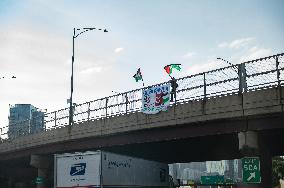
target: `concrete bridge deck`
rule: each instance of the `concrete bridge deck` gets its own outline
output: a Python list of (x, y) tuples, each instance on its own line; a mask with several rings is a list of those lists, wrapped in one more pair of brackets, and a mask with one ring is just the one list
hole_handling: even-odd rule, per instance
[[(214, 135), (220, 137), (220, 142), (226, 142), (230, 143), (229, 138), (231, 138), (239, 132), (251, 130), (254, 131), (271, 131), (276, 130), (278, 133), (284, 130), (284, 116), (283, 105), (284, 88), (271, 88), (253, 91), (237, 95), (219, 96), (221, 97), (211, 98), (205, 101), (201, 100), (197, 101), (189, 101), (183, 104), (172, 105), (166, 112), (161, 112), (155, 115), (148, 115), (138, 112), (91, 121), (82, 122), (71, 127), (64, 127), (30, 135), (20, 137), (16, 139), (6, 141), (0, 144), (0, 160), (5, 160), (13, 158), (24, 157), (33, 154), (47, 154), (71, 151), (84, 150), (134, 144), (161, 142), (180, 139), (200, 138), (206, 136), (210, 136), (214, 139)], [(226, 135), (230, 135), (227, 141), (222, 139)]]

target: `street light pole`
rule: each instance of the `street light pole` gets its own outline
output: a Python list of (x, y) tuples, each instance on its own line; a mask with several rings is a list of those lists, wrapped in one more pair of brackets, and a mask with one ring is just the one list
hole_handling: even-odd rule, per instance
[(71, 78), (71, 92), (70, 99), (69, 104), (70, 102), (69, 117), (69, 126), (71, 126), (73, 122), (73, 100), (72, 102), (73, 96), (73, 80), (74, 64), (74, 49), (75, 33), (75, 27), (73, 30), (72, 45), (73, 45), (72, 50), (72, 63)]
[[(87, 32), (88, 31), (98, 29), (99, 31), (108, 32), (106, 29), (94, 28), (81, 28), (83, 29), (77, 28), (73, 28), (72, 47), (72, 64), (71, 81), (71, 91), (69, 103), (70, 103), (69, 112), (69, 125), (70, 127), (73, 123), (73, 113), (74, 115), (73, 108), (73, 83), (74, 77), (73, 79), (74, 67), (74, 52), (75, 38), (76, 38), (83, 33)], [(76, 31), (78, 31), (78, 34), (76, 34)]]
[(238, 64), (237, 66), (226, 60), (219, 57), (216, 59), (221, 60), (227, 63), (232, 66), (233, 66), (234, 71), (237, 73), (239, 81), (239, 93), (242, 93), (247, 91), (247, 86), (246, 77), (247, 77), (245, 65), (244, 63)]

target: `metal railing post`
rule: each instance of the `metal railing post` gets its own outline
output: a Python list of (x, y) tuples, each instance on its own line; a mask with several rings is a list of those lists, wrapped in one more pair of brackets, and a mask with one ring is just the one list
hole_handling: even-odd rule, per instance
[(241, 94), (243, 89), (241, 88), (243, 88), (241, 79), (242, 77), (241, 68), (241, 64), (239, 64), (238, 67), (238, 73), (239, 87), (239, 94)]
[(90, 118), (90, 102), (88, 102), (88, 112), (87, 110), (88, 115), (87, 119), (89, 122)]
[(280, 89), (281, 84), (280, 79), (280, 75), (279, 64), (279, 60), (277, 55), (275, 59), (276, 60), (276, 64), (277, 78), (277, 84)]
[(203, 79), (204, 83), (204, 95), (203, 99), (206, 100), (207, 96), (206, 85), (206, 77), (204, 72), (203, 77), (204, 81)]
[(239, 85), (239, 94), (244, 93), (242, 92), (247, 92), (247, 88), (246, 77), (247, 77), (246, 74), (245, 64), (243, 63), (238, 65), (238, 69)]
[(57, 114), (55, 110), (54, 115), (55, 126), (54, 127), (58, 126), (57, 125)]
[(127, 114), (128, 110), (128, 98), (127, 93), (125, 93), (125, 97), (126, 103), (125, 101), (126, 109), (125, 114)]
[(207, 95), (207, 88), (206, 84), (207, 86), (206, 81), (206, 73), (203, 73), (203, 90), (204, 94), (203, 92), (202, 108), (202, 114), (206, 114), (206, 109)]
[(243, 62), (242, 67), (242, 77), (243, 75), (242, 80), (243, 84), (242, 84), (244, 88), (244, 92), (247, 92), (247, 83), (246, 79), (247, 77), (245, 65)]
[(109, 112), (107, 112), (108, 102), (108, 98), (106, 97), (105, 111), (105, 117), (107, 117), (107, 113)]

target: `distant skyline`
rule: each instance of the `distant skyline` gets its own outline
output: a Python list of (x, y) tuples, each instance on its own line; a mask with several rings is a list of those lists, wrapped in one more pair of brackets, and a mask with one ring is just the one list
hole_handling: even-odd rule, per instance
[[(85, 33), (76, 38), (75, 43), (74, 88), (74, 103), (80, 103), (111, 95), (115, 92), (123, 92), (142, 87), (142, 82), (136, 83), (133, 76), (140, 67), (146, 86), (170, 80), (163, 68), (166, 64), (181, 63), (182, 70), (173, 75), (178, 78), (228, 65), (216, 58), (218, 57), (224, 58), (234, 64), (249, 60), (284, 52), (284, 12), (284, 0), (246, 0), (232, 1), (220, 0), (216, 1), (206, 0), (199, 1), (187, 0), (172, 1), (168, 0), (145, 0), (141, 1), (123, 0), (84, 0), (80, 1), (70, 0), (2, 0), (0, 4), (0, 21), (1, 25), (0, 36), (0, 78), (4, 77), (8, 79), (0, 79), (0, 127), (8, 125), (9, 104), (31, 104), (39, 108), (51, 111), (67, 107), (67, 100), (70, 96), (70, 84), (73, 28), (92, 27), (105, 28), (110, 32), (90, 31)], [(13, 80), (12, 76), (17, 76)]]

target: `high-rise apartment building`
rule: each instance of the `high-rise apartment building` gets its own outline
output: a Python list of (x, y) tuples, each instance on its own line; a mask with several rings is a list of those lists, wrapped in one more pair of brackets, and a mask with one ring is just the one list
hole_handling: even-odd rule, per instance
[(182, 180), (180, 181), (186, 180), (190, 180), (195, 182), (199, 182), (201, 176), (205, 175), (206, 173), (206, 163), (204, 162), (193, 162), (189, 163), (178, 163), (170, 164), (169, 167), (169, 172), (172, 177), (175, 184), (177, 184), (177, 179)]
[(10, 106), (9, 127), (8, 136), (9, 138), (13, 138), (31, 133), (34, 133), (42, 131), (44, 127), (44, 112), (38, 110), (37, 108), (30, 104), (18, 104)]

